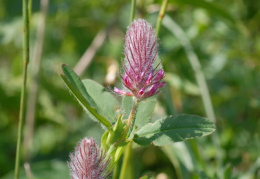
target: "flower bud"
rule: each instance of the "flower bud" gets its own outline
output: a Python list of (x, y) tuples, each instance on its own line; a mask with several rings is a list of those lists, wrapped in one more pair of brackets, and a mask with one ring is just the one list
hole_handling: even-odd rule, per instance
[(101, 150), (96, 144), (95, 140), (91, 138), (84, 138), (78, 145), (75, 149), (74, 153), (70, 153), (70, 160), (71, 160), (68, 164), (68, 165), (70, 169), (70, 173), (71, 179), (107, 179), (111, 174), (112, 173), (110, 163), (110, 158), (105, 156), (103, 152)]
[(158, 64), (156, 66), (155, 62), (159, 47), (158, 41), (154, 30), (151, 25), (144, 20), (140, 19), (133, 22), (128, 28), (125, 38), (125, 46), (124, 51), (125, 57), (122, 65), (125, 72), (121, 76), (123, 83), (127, 90), (120, 90), (116, 87), (114, 91), (122, 95), (135, 96), (139, 100), (141, 100), (157, 94), (160, 92), (161, 87), (165, 86), (165, 82), (161, 82), (164, 76), (164, 71), (160, 68)]

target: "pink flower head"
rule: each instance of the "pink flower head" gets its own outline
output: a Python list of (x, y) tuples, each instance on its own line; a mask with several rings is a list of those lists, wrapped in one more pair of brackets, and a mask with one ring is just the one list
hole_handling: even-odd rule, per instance
[(159, 46), (157, 38), (154, 30), (151, 25), (144, 20), (140, 19), (131, 24), (126, 33), (125, 40), (125, 46), (124, 51), (125, 57), (122, 62), (124, 74), (119, 75), (122, 79), (124, 86), (128, 89), (124, 90), (119, 90), (118, 88), (114, 88), (114, 91), (120, 94), (128, 96), (135, 96), (139, 100), (141, 100), (159, 93), (161, 88), (165, 86), (165, 82), (162, 81), (164, 76), (164, 72), (160, 65), (160, 61), (156, 66), (155, 64), (156, 56), (158, 52)]
[(111, 168), (109, 165), (110, 159), (105, 157), (102, 152), (100, 148), (96, 145), (95, 140), (91, 138), (84, 138), (78, 145), (75, 149), (74, 153), (70, 154), (70, 160), (71, 160), (68, 164), (69, 167), (71, 172), (70, 173), (71, 179), (104, 179), (108, 178), (111, 174)]

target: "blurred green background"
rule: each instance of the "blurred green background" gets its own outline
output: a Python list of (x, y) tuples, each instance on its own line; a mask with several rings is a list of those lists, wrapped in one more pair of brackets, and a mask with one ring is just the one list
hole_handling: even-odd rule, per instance
[[(219, 143), (213, 142), (213, 137), (207, 137), (196, 140), (202, 163), (197, 159), (192, 148), (192, 142), (177, 143), (163, 148), (149, 147), (140, 149), (137, 145), (132, 157), (134, 166), (131, 178), (137, 178), (149, 172), (154, 172), (154, 178), (236, 178), (247, 179), (260, 178), (260, 82), (260, 1), (254, 0), (170, 0), (167, 9), (167, 17), (174, 21), (185, 32), (202, 67), (201, 71), (205, 75), (216, 117), (217, 131), (214, 135)], [(120, 87), (120, 80), (117, 76), (123, 54), (124, 34), (129, 24), (131, 1), (99, 0), (94, 1), (82, 0), (73, 1), (65, 0), (33, 1), (31, 17), (31, 60), (29, 65), (28, 92), (32, 99), (28, 101), (27, 120), (25, 124), (22, 161), (28, 162), (27, 169), (27, 177), (31, 174), (36, 178), (69, 178), (69, 172), (66, 165), (69, 153), (73, 150), (77, 142), (86, 136), (92, 136), (99, 141), (103, 132), (99, 125), (91, 121), (74, 99), (69, 93), (58, 74), (61, 73), (60, 64), (64, 63), (72, 67), (80, 74), (82, 79), (87, 78), (92, 79), (105, 86), (109, 91), (114, 85)], [(12, 178), (13, 174), (16, 145), (20, 95), (22, 80), (22, 35), (23, 31), (22, 10), (22, 1), (1, 0), (0, 5), (0, 156), (0, 177), (4, 179)], [(166, 72), (167, 87), (159, 96), (155, 109), (154, 116), (164, 116), (168, 114), (186, 113), (206, 116), (198, 84), (180, 37), (176, 37), (170, 30), (163, 25), (159, 34), (161, 46), (159, 55)], [(136, 18), (144, 18), (155, 27), (161, 3), (159, 0), (137, 0)], [(26, 178), (24, 166), (21, 164), (21, 178)], [(88, 48), (87, 56), (82, 56)], [(206, 165), (206, 171), (200, 164)], [(77, 64), (83, 59), (83, 64)]]

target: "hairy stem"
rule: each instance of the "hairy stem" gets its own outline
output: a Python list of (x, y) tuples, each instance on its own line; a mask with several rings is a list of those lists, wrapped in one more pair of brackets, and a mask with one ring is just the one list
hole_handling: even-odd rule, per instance
[(127, 127), (129, 128), (130, 127), (135, 116), (136, 110), (137, 110), (138, 102), (135, 102), (135, 103), (132, 109), (128, 119)]
[(134, 105), (129, 115), (127, 124), (126, 126), (124, 138), (127, 138), (131, 133), (134, 127), (135, 123), (135, 115), (138, 107), (139, 101), (135, 99), (133, 100), (135, 100)]
[(20, 106), (19, 117), (18, 131), (17, 144), (16, 152), (15, 169), (15, 173), (14, 178), (17, 179), (19, 178), (19, 169), (21, 145), (22, 131), (23, 123), (25, 116), (25, 109), (26, 97), (25, 99), (26, 91), (27, 73), (27, 69), (29, 61), (29, 7), (28, 0), (23, 0), (23, 21), (24, 25), (23, 42), (23, 62), (24, 60), (23, 67), (23, 82), (21, 90)]
[(162, 20), (165, 14), (168, 3), (168, 0), (163, 0), (163, 1), (159, 14), (157, 19), (156, 32), (156, 36), (158, 37), (160, 29), (162, 22)]
[(84, 73), (87, 68), (91, 63), (95, 56), (98, 50), (101, 48), (105, 41), (107, 37), (108, 27), (106, 30), (102, 30), (98, 32), (98, 33), (94, 39), (91, 44), (87, 49), (74, 68), (75, 73), (79, 76), (80, 76)]
[(131, 3), (131, 8), (130, 19), (130, 23), (134, 20), (135, 14), (136, 0), (132, 0)]
[[(124, 139), (128, 138), (128, 137), (131, 133), (133, 129), (135, 121), (135, 116), (139, 102), (140, 101), (135, 100), (134, 106), (133, 107), (129, 115), (127, 124), (123, 137)], [(127, 146), (125, 150), (123, 161), (123, 165), (122, 165), (119, 179), (124, 179), (125, 177), (126, 167), (129, 162), (129, 158), (132, 148), (132, 141), (130, 141), (127, 145)]]
[(119, 179), (124, 179), (128, 178), (126, 176), (126, 171), (128, 164), (129, 166), (130, 159), (132, 148), (132, 142), (133, 141), (129, 142), (125, 150), (123, 161), (123, 162), (120, 174)]

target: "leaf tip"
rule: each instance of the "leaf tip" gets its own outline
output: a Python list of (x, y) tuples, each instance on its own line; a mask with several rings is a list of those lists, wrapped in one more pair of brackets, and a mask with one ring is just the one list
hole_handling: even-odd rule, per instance
[(67, 70), (69, 68), (70, 69), (72, 68), (64, 63), (63, 64), (62, 62), (61, 67), (63, 71), (63, 72)]
[(64, 66), (68, 66), (64, 63), (61, 63), (62, 68)]

